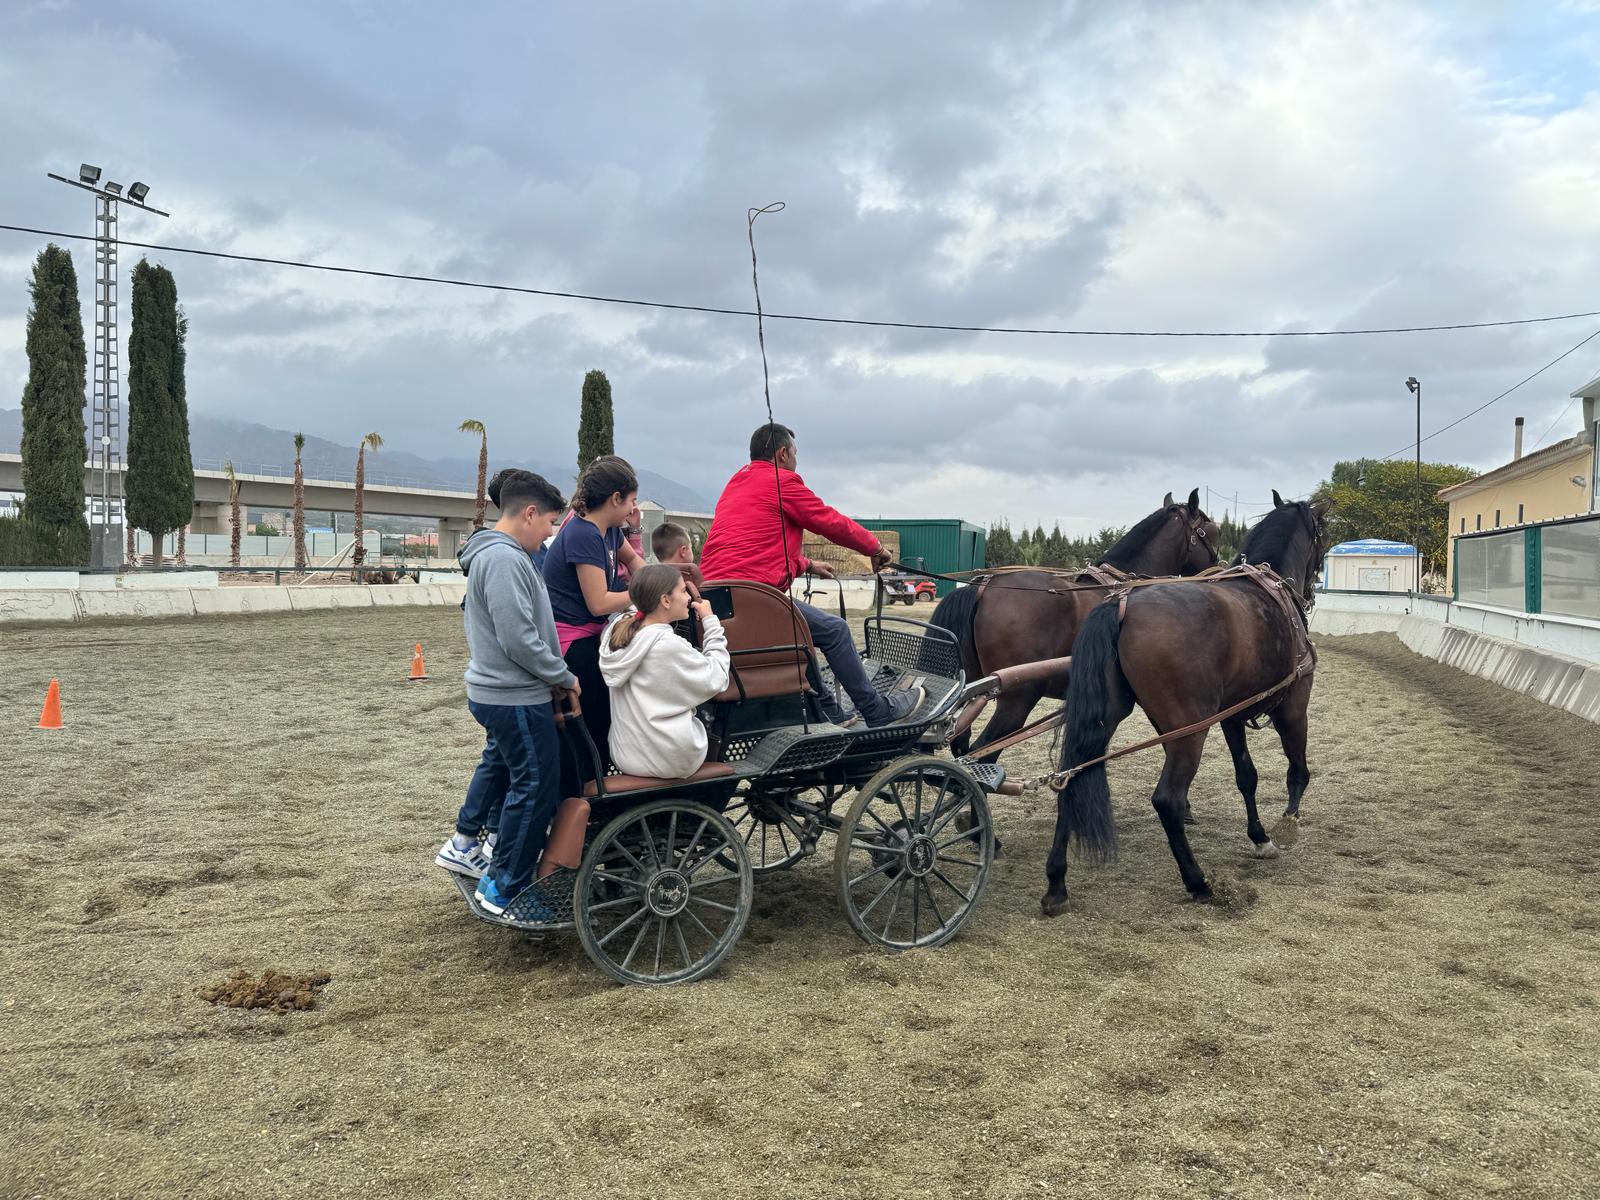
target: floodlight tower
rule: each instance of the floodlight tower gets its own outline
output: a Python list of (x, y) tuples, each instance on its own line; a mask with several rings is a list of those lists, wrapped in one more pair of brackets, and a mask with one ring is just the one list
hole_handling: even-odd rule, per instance
[(51, 172), (51, 179), (91, 192), (96, 198), (96, 270), (93, 398), (89, 448), (90, 484), (88, 491), (92, 568), (112, 569), (122, 564), (123, 466), (118, 339), (117, 246), (116, 228), (119, 201), (166, 218), (171, 214), (143, 203), (150, 189), (146, 183), (134, 182), (125, 193), (121, 184), (107, 180), (102, 187), (100, 167), (81, 163), (76, 181)]

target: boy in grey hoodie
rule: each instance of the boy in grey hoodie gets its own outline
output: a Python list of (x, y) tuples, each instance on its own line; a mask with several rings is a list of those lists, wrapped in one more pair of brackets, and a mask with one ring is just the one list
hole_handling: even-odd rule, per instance
[[(529, 552), (544, 544), (566, 505), (559, 492), (539, 475), (519, 470), (502, 473), (499, 491), (500, 519), (493, 528), (473, 534), (458, 556), (468, 580), (464, 611), (470, 659), (465, 675), (469, 711), (486, 732), (486, 747), (458, 816), (457, 831), (435, 857), (437, 866), (478, 878), (477, 902), (497, 915), (533, 883), (533, 874), (560, 799), (560, 749), (552, 701), (578, 692), (578, 683), (559, 654), (554, 619), (543, 581), (533, 567)], [(488, 826), (497, 807), (500, 811), (492, 862), (477, 848), (477, 836)], [(551, 919), (551, 912), (534, 896), (519, 907), (519, 919)]]

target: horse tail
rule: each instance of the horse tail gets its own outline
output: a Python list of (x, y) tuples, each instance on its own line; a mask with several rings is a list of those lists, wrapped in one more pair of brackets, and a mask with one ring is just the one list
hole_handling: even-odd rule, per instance
[[(955, 589), (939, 601), (929, 619), (930, 625), (950, 631), (957, 639), (960, 649), (962, 668), (969, 682), (978, 677), (980, 669), (975, 646), (975, 619), (981, 588), (968, 584)], [(968, 730), (950, 743), (952, 751), (958, 758), (966, 755), (971, 747), (972, 733)]]
[[(1116, 724), (1111, 719), (1112, 694), (1128, 688), (1119, 661), (1120, 614), (1115, 600), (1097, 606), (1083, 624), (1072, 649), (1073, 663), (1064, 705), (1068, 715), (1060, 763), (1063, 770), (1104, 755)], [(1099, 763), (1073, 775), (1060, 797), (1069, 833), (1083, 854), (1097, 863), (1116, 859), (1117, 843), (1105, 763)]]

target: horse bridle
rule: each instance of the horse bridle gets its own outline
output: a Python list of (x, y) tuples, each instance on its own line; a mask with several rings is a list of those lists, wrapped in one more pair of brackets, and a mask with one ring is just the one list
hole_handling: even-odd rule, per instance
[(1181, 521), (1187, 520), (1188, 530), (1188, 544), (1191, 549), (1198, 542), (1203, 543), (1207, 551), (1211, 566), (1216, 566), (1220, 560), (1217, 548), (1206, 535), (1205, 526), (1211, 520), (1203, 511), (1197, 510), (1193, 517), (1186, 516), (1188, 509), (1186, 504), (1173, 505), (1173, 510)]

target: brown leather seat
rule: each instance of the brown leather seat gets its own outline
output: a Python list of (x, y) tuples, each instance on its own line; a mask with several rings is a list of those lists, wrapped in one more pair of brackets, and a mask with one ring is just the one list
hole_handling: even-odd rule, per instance
[[(809, 690), (804, 676), (813, 648), (810, 630), (787, 594), (767, 585), (749, 581), (727, 580), (703, 583), (701, 590), (719, 611), (733, 611), (722, 621), (731, 654), (730, 684), (715, 700), (763, 699), (799, 694)], [(711, 594), (724, 589), (727, 603)]]
[[(731, 777), (735, 774), (733, 766), (722, 762), (707, 762), (693, 774), (683, 779), (666, 779), (620, 774), (607, 776), (604, 780), (605, 791), (608, 796), (621, 793), (660, 788), (683, 782), (698, 782), (711, 779)], [(584, 796), (591, 797), (600, 794), (597, 781), (591, 781), (584, 786)]]

